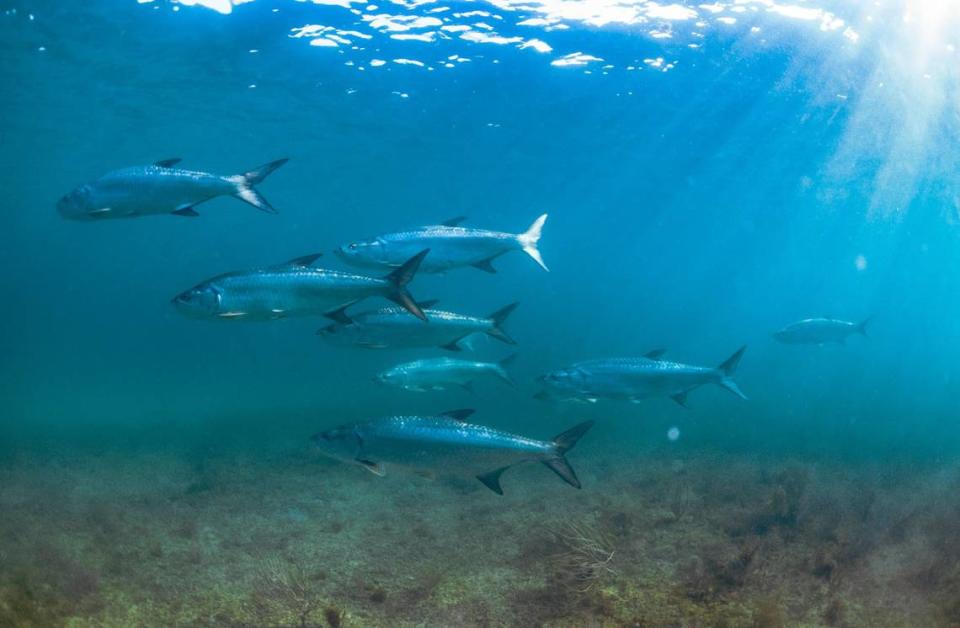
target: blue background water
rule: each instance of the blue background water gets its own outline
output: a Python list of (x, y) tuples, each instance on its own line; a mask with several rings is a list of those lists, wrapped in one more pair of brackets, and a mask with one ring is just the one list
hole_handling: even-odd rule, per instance
[[(788, 454), (811, 458), (940, 460), (955, 457), (960, 246), (955, 176), (957, 119), (943, 103), (956, 94), (949, 54), (893, 51), (896, 42), (845, 4), (833, 8), (862, 33), (858, 43), (805, 21), (753, 10), (729, 28), (711, 21), (694, 50), (687, 35), (655, 40), (636, 24), (548, 32), (552, 54), (457, 40), (409, 42), (377, 36), (360, 51), (309, 46), (290, 29), (314, 22), (356, 29), (359, 17), (339, 7), (260, 1), (236, 7), (231, 15), (171, 4), (7, 2), (0, 6), (3, 142), (2, 329), (2, 447), (9, 456), (32, 448), (155, 447), (190, 440), (234, 441), (240, 447), (300, 447), (318, 427), (383, 414), (475, 406), (482, 422), (539, 436), (552, 434), (588, 415), (601, 421), (590, 438), (638, 453), (651, 447)], [(487, 387), (477, 394), (414, 395), (383, 390), (369, 380), (376, 371), (398, 361), (440, 352), (369, 352), (331, 347), (313, 334), (322, 321), (290, 320), (267, 324), (206, 323), (185, 319), (168, 304), (173, 294), (219, 272), (268, 264), (371, 235), (466, 214), (470, 225), (521, 232), (541, 212), (550, 212), (541, 244), (549, 275), (519, 253), (498, 260), (499, 275), (464, 270), (439, 277), (418, 277), (411, 290), (419, 299), (440, 298), (444, 307), (479, 315), (519, 299), (509, 331), (520, 342), (516, 393)], [(63, 221), (54, 209), (55, 200), (74, 186), (116, 168), (177, 156), (186, 166), (228, 175), (283, 156), (292, 160), (259, 188), (281, 214), (265, 215), (230, 198), (202, 204), (199, 218), (157, 217), (86, 224)], [(694, 392), (687, 411), (663, 399), (637, 405), (549, 406), (533, 400), (535, 375), (579, 359), (638, 354), (662, 345), (680, 362), (716, 365), (743, 343), (749, 347), (737, 377), (749, 403), (715, 388)], [(855, 337), (844, 347), (793, 347), (776, 344), (769, 333), (796, 319), (823, 315), (856, 320), (874, 315), (869, 339)], [(605, 60), (580, 67), (552, 67), (550, 60), (580, 49)], [(434, 71), (411, 65), (368, 66), (369, 59), (422, 58)], [(481, 341), (477, 355), (500, 358), (508, 348)], [(640, 61), (659, 56), (675, 64), (666, 73)], [(446, 69), (441, 62), (454, 53), (473, 59)], [(676, 424), (680, 441), (668, 444), (665, 431)]]

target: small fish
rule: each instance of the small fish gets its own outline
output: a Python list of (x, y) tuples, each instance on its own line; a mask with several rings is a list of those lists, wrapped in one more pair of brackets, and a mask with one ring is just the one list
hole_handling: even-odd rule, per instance
[(424, 473), (438, 472), (473, 475), (492, 491), (502, 496), (500, 477), (507, 469), (524, 462), (541, 462), (572, 486), (579, 489), (581, 485), (573, 469), (564, 456), (592, 426), (593, 420), (581, 423), (548, 441), (536, 440), (492, 428), (465, 422), (474, 410), (465, 409), (447, 412), (436, 416), (395, 416), (342, 426), (316, 434), (311, 439), (323, 454), (346, 463), (358, 465), (380, 476), (385, 475), (387, 468), (393, 466)]
[(378, 382), (410, 391), (423, 392), (438, 390), (445, 390), (453, 386), (461, 387), (469, 391), (473, 392), (473, 382), (479, 377), (492, 376), (514, 387), (515, 383), (505, 369), (515, 358), (517, 354), (513, 354), (496, 363), (447, 358), (423, 359), (397, 365), (381, 372), (375, 378)]
[(198, 216), (194, 206), (219, 196), (231, 195), (265, 212), (278, 213), (254, 187), (289, 159), (280, 159), (240, 175), (224, 176), (175, 168), (180, 159), (173, 158), (160, 161), (148, 166), (131, 167), (111, 172), (95, 180), (79, 186), (58, 201), (57, 209), (64, 218), (79, 220), (94, 220), (133, 217), (154, 214), (171, 214), (190, 217)]
[(410, 319), (398, 308), (387, 308), (361, 313), (332, 324), (316, 332), (335, 344), (377, 349), (386, 348), (438, 347), (453, 351), (461, 351), (467, 337), (479, 333), (484, 333), (508, 344), (517, 344), (502, 328), (503, 323), (519, 304), (514, 303), (500, 309), (486, 317), (475, 317), (424, 307), (424, 314), (430, 319), (430, 324), (426, 325)]
[(742, 398), (747, 399), (732, 378), (747, 347), (742, 347), (716, 368), (694, 366), (661, 360), (664, 350), (651, 351), (642, 357), (591, 360), (577, 363), (544, 375), (540, 380), (546, 389), (535, 396), (544, 400), (553, 399), (595, 402), (599, 399), (627, 400), (633, 402), (652, 397), (669, 397), (682, 406), (686, 406), (686, 397), (691, 390), (708, 383), (716, 384)]
[(867, 326), (871, 319), (868, 318), (859, 323), (823, 317), (803, 320), (793, 323), (774, 333), (773, 337), (784, 344), (814, 344), (821, 345), (829, 343), (845, 344), (847, 337), (855, 333), (867, 336)]
[(541, 257), (538, 247), (543, 225), (547, 218), (547, 214), (542, 214), (525, 233), (517, 234), (460, 227), (464, 217), (457, 217), (439, 225), (424, 226), (407, 231), (382, 235), (369, 240), (356, 242), (341, 247), (335, 251), (345, 262), (362, 267), (397, 266), (412, 253), (429, 247), (433, 252), (422, 268), (424, 272), (438, 273), (459, 267), (471, 266), (489, 273), (496, 273), (492, 260), (513, 250), (523, 250), (545, 270), (549, 270)]
[(384, 277), (370, 277), (309, 266), (321, 255), (311, 255), (293, 259), (284, 264), (255, 270), (227, 273), (201, 283), (175, 297), (172, 302), (185, 315), (192, 318), (213, 318), (262, 321), (295, 316), (324, 315), (332, 319), (349, 321), (344, 312), (347, 307), (370, 296), (380, 296), (399, 303), (402, 307), (396, 309), (406, 317), (408, 311), (422, 321), (426, 320), (425, 314), (406, 289), (406, 285), (412, 280), (420, 264), (429, 251), (424, 250)]

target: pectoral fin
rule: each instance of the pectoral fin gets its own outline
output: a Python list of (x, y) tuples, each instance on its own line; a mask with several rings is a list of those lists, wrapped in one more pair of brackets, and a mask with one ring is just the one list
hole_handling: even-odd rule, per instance
[(382, 477), (385, 475), (385, 469), (383, 464), (374, 462), (370, 460), (364, 459), (357, 459), (356, 461), (362, 466), (369, 471), (375, 475)]
[(686, 402), (687, 396), (687, 392), (682, 392), (671, 396), (671, 399), (681, 406), (687, 408)]

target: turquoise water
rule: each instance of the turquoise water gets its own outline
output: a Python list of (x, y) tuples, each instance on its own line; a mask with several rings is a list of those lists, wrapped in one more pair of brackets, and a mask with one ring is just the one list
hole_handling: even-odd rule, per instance
[[(4, 208), (0, 480), (0, 625), (956, 625), (959, 548), (951, 531), (956, 509), (960, 259), (956, 42), (957, 10), (934, 2), (678, 2), (292, 2), (0, 2)], [(207, 278), (323, 251), (317, 266), (347, 269), (332, 250), (352, 241), (465, 215), (467, 226), (518, 233), (548, 212), (540, 246), (549, 274), (519, 251), (496, 259), (497, 275), (469, 268), (415, 277), (409, 291), (455, 312), (482, 315), (519, 300), (507, 326), (516, 348), (480, 336), (462, 356), (497, 361), (516, 349), (515, 390), (484, 380), (474, 390), (414, 393), (376, 385), (373, 375), (402, 361), (449, 355), (441, 349), (371, 350), (335, 346), (314, 333), (330, 322), (320, 317), (254, 323), (190, 320), (170, 305), (171, 297)], [(576, 492), (537, 464), (505, 474), (503, 498), (446, 468), (434, 479), (397, 471), (381, 478), (317, 454), (308, 437), (336, 425), (396, 414), (431, 414), (466, 406), (474, 422), (545, 440), (585, 419), (597, 423), (568, 457), (584, 485)], [(285, 156), (291, 160), (257, 187), (280, 213), (271, 216), (229, 197), (202, 203), (198, 217), (158, 216), (84, 222), (64, 220), (54, 207), (62, 194), (109, 171), (175, 157), (187, 168), (231, 176)], [(641, 355), (659, 347), (678, 362), (715, 367), (742, 345), (748, 346), (735, 377), (748, 402), (710, 385), (692, 392), (684, 409), (669, 399), (575, 403), (537, 401), (537, 376), (580, 360)], [(858, 322), (872, 316), (867, 337), (853, 335), (845, 345), (784, 345), (771, 334), (795, 320), (824, 316)], [(571, 522), (614, 555), (607, 567), (572, 568)]]

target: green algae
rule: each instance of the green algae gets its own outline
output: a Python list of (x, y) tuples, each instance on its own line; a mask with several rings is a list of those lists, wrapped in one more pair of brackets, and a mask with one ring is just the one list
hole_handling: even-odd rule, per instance
[[(675, 461), (653, 459), (576, 493), (532, 473), (517, 473), (507, 497), (499, 498), (461, 482), (396, 476), (381, 479), (308, 459), (274, 465), (227, 457), (206, 466), (204, 491), (196, 491), (197, 471), (176, 455), (135, 462), (119, 458), (53, 466), (4, 469), (0, 551), (5, 567), (0, 576), (0, 626), (149, 626), (156, 625), (291, 626), (447, 626), (451, 625), (640, 626), (892, 626), (919, 622), (931, 626), (956, 624), (960, 544), (950, 540), (951, 502), (918, 510), (919, 497), (908, 497), (928, 477), (882, 489), (891, 496), (864, 504), (860, 496), (881, 479), (795, 464), (698, 461), (684, 464), (680, 481)], [(583, 571), (582, 558), (561, 531), (572, 526), (611, 554), (601, 569)]]

